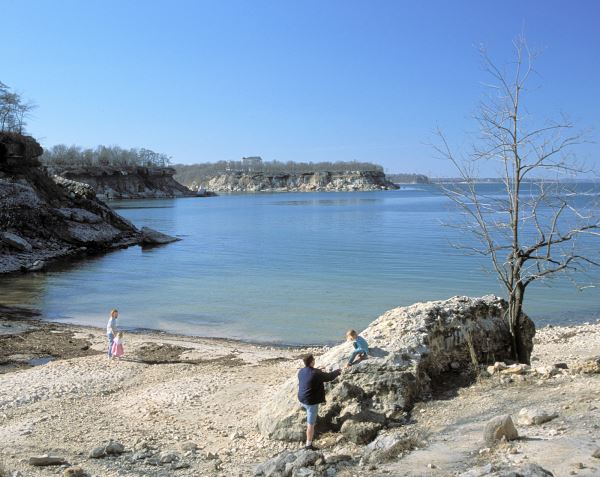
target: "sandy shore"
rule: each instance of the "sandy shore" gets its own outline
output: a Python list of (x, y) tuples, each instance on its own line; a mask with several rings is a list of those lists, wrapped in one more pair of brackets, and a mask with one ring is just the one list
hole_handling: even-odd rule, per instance
[[(268, 347), (223, 340), (205, 339), (148, 332), (126, 334), (126, 359), (109, 363), (105, 355), (104, 330), (36, 321), (35, 315), (0, 307), (0, 462), (7, 471), (19, 471), (23, 477), (61, 475), (63, 468), (30, 466), (29, 457), (44, 454), (59, 456), (72, 465), (80, 465), (90, 476), (251, 476), (256, 465), (284, 449), (294, 449), (302, 445), (268, 441), (257, 434), (255, 414), (269, 394), (299, 368), (299, 356), (308, 349)], [(407, 430), (422, 439), (419, 448), (388, 464), (344, 469), (336, 475), (451, 476), (485, 462), (530, 461), (546, 467), (557, 475), (600, 475), (600, 460), (592, 457), (593, 450), (600, 446), (600, 374), (577, 374), (568, 369), (550, 377), (515, 377), (511, 382), (489, 377), (468, 388), (446, 390), (431, 401), (417, 404)], [(532, 364), (538, 367), (564, 362), (570, 368), (588, 356), (600, 355), (600, 324), (539, 329)], [(541, 426), (518, 428), (522, 438), (511, 445), (488, 451), (481, 440), (483, 426), (489, 418), (506, 412), (515, 415), (524, 407), (536, 407), (559, 413), (557, 418)], [(332, 448), (350, 455), (359, 455), (362, 449), (352, 444), (336, 443), (333, 436), (324, 435), (317, 441), (326, 453)], [(122, 444), (126, 451), (120, 455), (91, 459), (90, 452), (111, 440)], [(49, 356), (54, 360), (35, 366)]]

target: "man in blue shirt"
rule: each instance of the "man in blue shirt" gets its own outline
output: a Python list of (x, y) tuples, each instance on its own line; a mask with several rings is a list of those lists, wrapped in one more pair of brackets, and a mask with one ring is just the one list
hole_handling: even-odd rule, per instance
[(340, 374), (342, 370), (338, 370), (328, 373), (314, 368), (315, 360), (313, 355), (309, 354), (303, 358), (305, 367), (300, 370), (298, 374), (299, 383), (298, 398), (300, 402), (307, 412), (306, 449), (315, 450), (317, 449), (312, 445), (319, 404), (325, 402), (325, 394), (324, 383), (336, 379)]

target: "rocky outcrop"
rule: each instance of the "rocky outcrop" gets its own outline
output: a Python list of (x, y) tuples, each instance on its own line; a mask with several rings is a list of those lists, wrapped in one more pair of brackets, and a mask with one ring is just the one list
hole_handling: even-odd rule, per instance
[(147, 227), (142, 227), (141, 231), (142, 237), (142, 243), (148, 245), (162, 245), (170, 243), (181, 240), (181, 239), (162, 233)]
[(95, 191), (88, 185), (59, 177), (50, 177), (37, 159), (42, 153), (42, 149), (33, 138), (19, 135), (2, 133), (0, 137), (0, 274), (18, 271), (35, 271), (43, 269), (49, 260), (92, 253), (142, 243), (144, 235), (132, 224), (96, 198)]
[(302, 192), (319, 191), (369, 191), (395, 189), (399, 187), (387, 180), (384, 173), (380, 171), (350, 171), (346, 172), (315, 172), (271, 174), (260, 172), (253, 173), (249, 172), (234, 172), (223, 174), (207, 179), (203, 182), (190, 184), (192, 190), (205, 190), (215, 192)]
[[(455, 297), (448, 300), (421, 303), (388, 311), (373, 322), (362, 334), (370, 344), (370, 357), (354, 366), (339, 379), (327, 385), (326, 392), (327, 403), (320, 408), (317, 426), (320, 431), (342, 432), (347, 439), (362, 443), (368, 442), (382, 428), (404, 422), (415, 401), (430, 397), (432, 380), (450, 370), (467, 369), (477, 360), (477, 366), (511, 358), (511, 336), (504, 318), (508, 303), (494, 295), (480, 298)], [(305, 416), (297, 401), (297, 376), (292, 376), (261, 409), (258, 416), (258, 426), (263, 435), (273, 439), (286, 440), (301, 440), (304, 434)], [(333, 348), (317, 359), (317, 366), (327, 369), (337, 369), (344, 365), (352, 348), (348, 342)], [(535, 326), (527, 316), (523, 316), (521, 325), (524, 346), (531, 352)]]
[(95, 190), (99, 198), (104, 199), (164, 198), (197, 196), (197, 194), (176, 181), (173, 177), (176, 172), (174, 168), (166, 167), (126, 167), (118, 168), (106, 166), (90, 166), (62, 167), (52, 166), (49, 172), (63, 178), (88, 185)]

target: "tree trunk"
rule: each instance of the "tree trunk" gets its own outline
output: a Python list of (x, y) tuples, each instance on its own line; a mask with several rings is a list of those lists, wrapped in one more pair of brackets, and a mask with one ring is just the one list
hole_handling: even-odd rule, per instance
[(510, 330), (512, 337), (514, 359), (521, 363), (530, 364), (530, 354), (528, 349), (523, 342), (522, 329), (522, 313), (525, 288), (519, 281), (512, 292), (511, 291), (509, 302), (509, 310)]

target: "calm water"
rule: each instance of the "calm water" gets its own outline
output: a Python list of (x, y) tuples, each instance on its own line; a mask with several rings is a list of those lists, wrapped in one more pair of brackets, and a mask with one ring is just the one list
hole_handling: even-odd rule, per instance
[[(119, 307), (123, 326), (151, 328), (182, 333), (288, 343), (320, 343), (341, 340), (347, 327), (361, 328), (389, 308), (425, 300), (444, 299), (457, 294), (477, 295), (501, 292), (494, 276), (485, 271), (486, 259), (467, 257), (450, 245), (471, 238), (441, 224), (457, 219), (447, 200), (433, 186), (415, 186), (389, 192), (234, 195), (211, 198), (113, 202), (113, 206), (138, 226), (149, 226), (184, 239), (178, 243), (150, 249), (134, 247), (61, 267), (48, 273), (0, 279), (0, 302), (34, 306), (55, 320), (104, 326), (110, 308)], [(565, 279), (529, 288), (527, 311), (537, 323), (586, 321), (600, 317), (600, 289), (588, 289), (581, 292)]]

